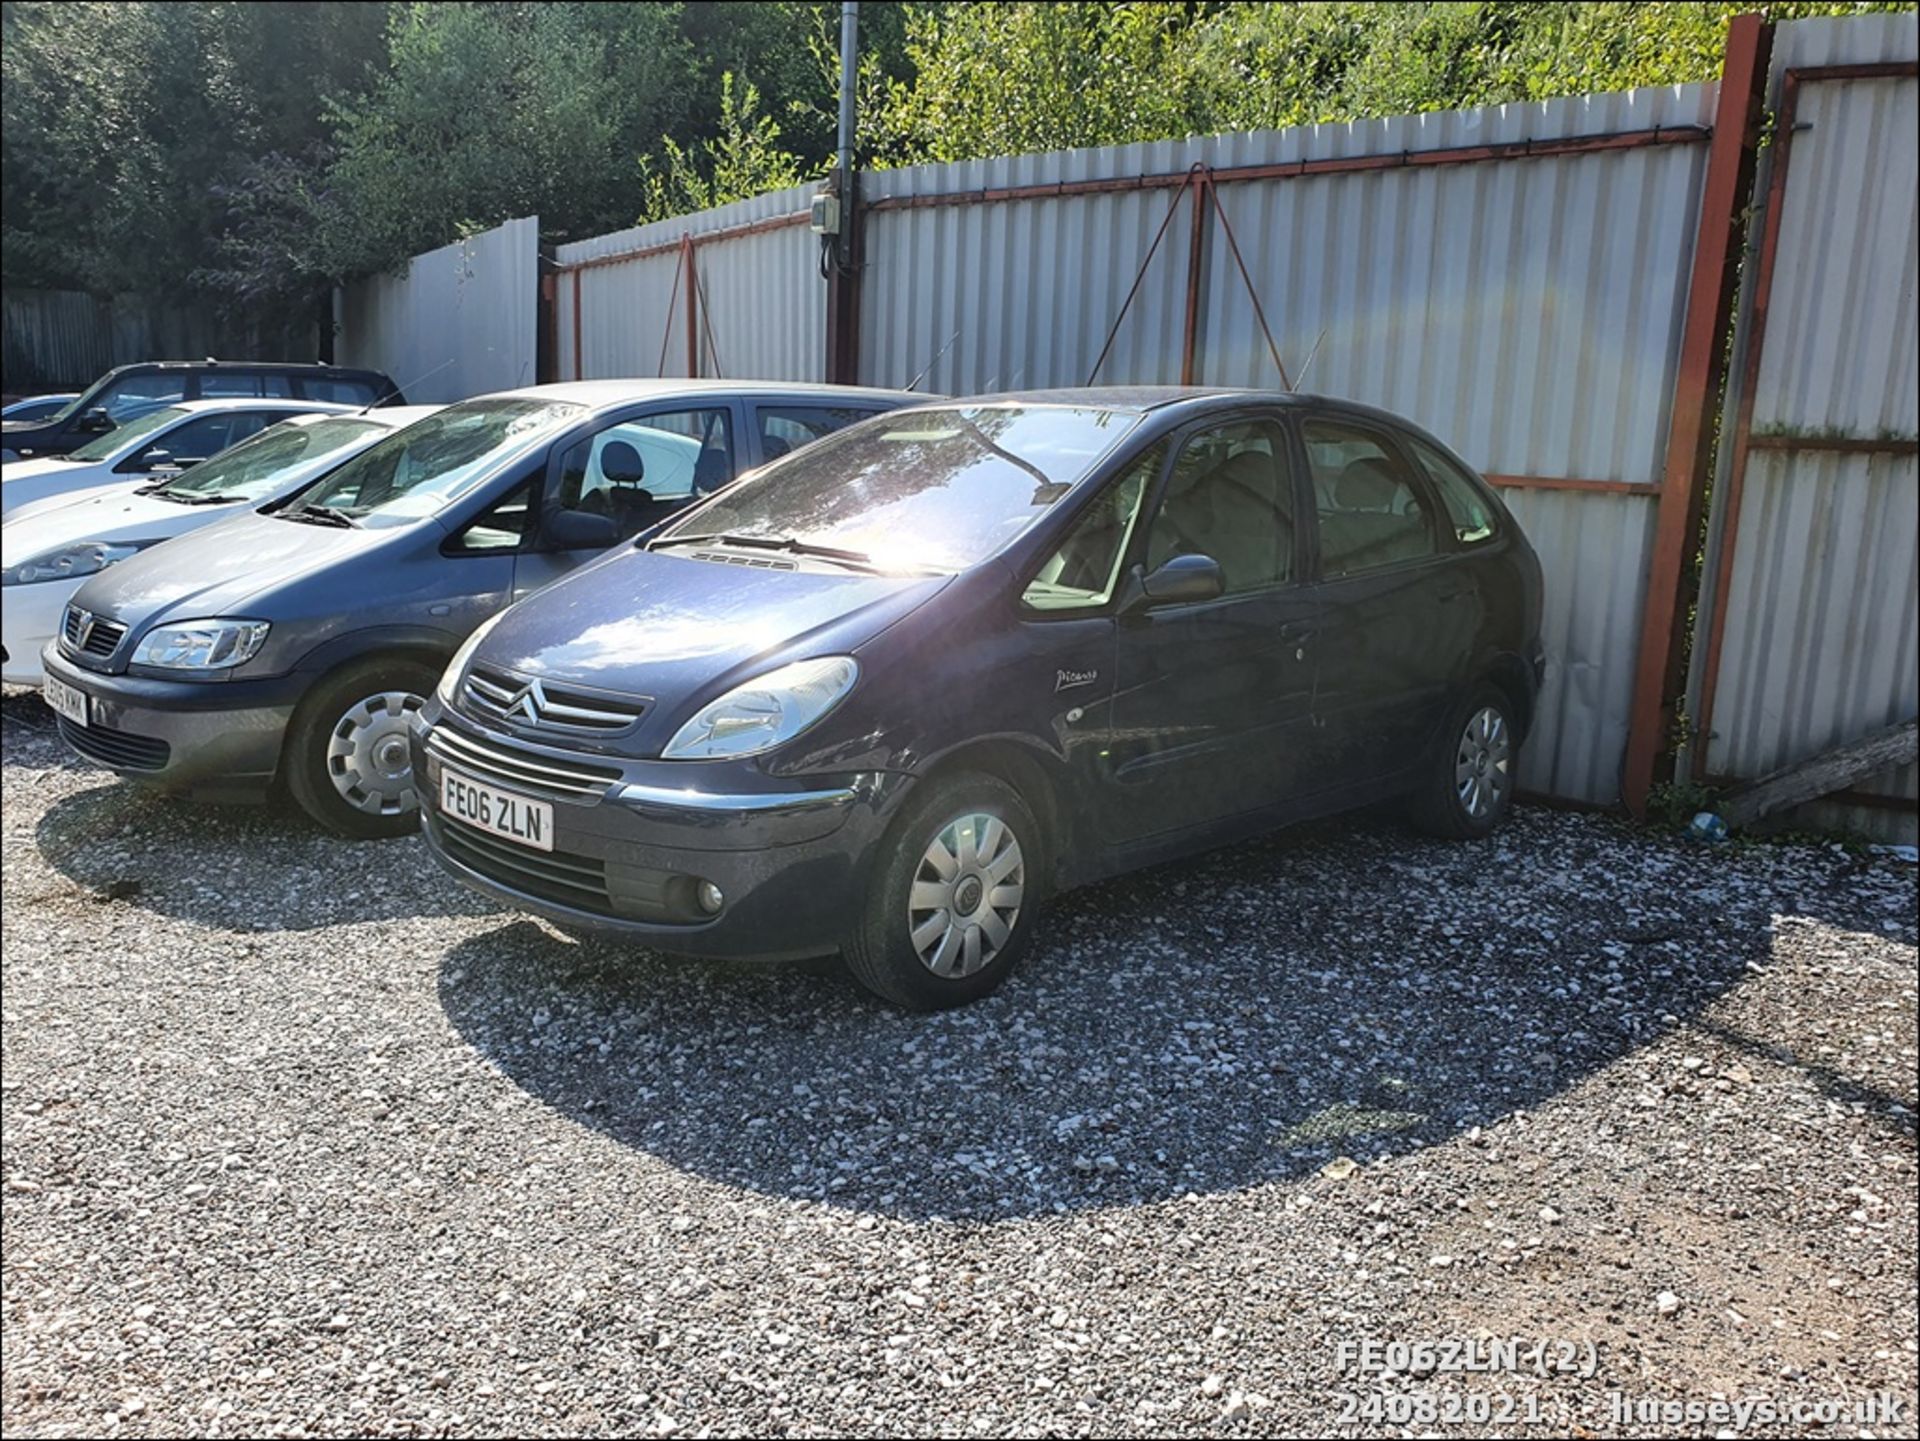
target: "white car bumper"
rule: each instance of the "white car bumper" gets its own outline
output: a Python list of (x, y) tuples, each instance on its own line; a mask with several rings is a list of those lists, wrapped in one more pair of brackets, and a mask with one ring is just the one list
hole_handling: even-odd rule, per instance
[(9, 684), (40, 686), (44, 678), (40, 657), (43, 647), (57, 633), (67, 602), (83, 583), (84, 579), (46, 581), (7, 587), (0, 608), (0, 645), (4, 646), (5, 658), (0, 667), (0, 679)]

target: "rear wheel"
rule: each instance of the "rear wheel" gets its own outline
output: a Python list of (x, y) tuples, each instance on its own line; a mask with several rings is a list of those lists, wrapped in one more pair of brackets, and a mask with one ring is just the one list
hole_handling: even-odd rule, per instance
[(1430, 773), (1413, 796), (1412, 815), (1419, 827), (1442, 837), (1468, 839), (1486, 836), (1504, 820), (1511, 807), (1520, 741), (1513, 720), (1511, 703), (1499, 688), (1487, 682), (1473, 687), (1449, 717), (1441, 748), (1430, 766)]
[(342, 836), (370, 839), (408, 835), (418, 828), (417, 802), (412, 783), (409, 725), (439, 677), (430, 665), (416, 660), (379, 658), (351, 665), (324, 678), (302, 703), (289, 730), (283, 764), (290, 794), (315, 821)]
[(843, 948), (848, 967), (865, 987), (901, 1007), (925, 1011), (957, 1006), (990, 994), (1008, 975), (1029, 943), (1046, 871), (1043, 838), (1030, 809), (1009, 785), (990, 775), (968, 774), (932, 780), (910, 803), (891, 831), (868, 891), (863, 917)]

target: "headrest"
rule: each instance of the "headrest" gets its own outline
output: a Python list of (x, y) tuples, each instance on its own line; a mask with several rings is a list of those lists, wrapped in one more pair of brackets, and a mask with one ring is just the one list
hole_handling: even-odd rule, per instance
[(1239, 452), (1229, 458), (1214, 471), (1216, 481), (1244, 487), (1264, 496), (1271, 492), (1275, 465), (1273, 456), (1260, 451), (1249, 450)]
[(1389, 512), (1401, 487), (1392, 469), (1384, 460), (1377, 458), (1362, 458), (1349, 463), (1342, 471), (1335, 485), (1333, 499), (1340, 510)]
[(645, 468), (640, 452), (632, 443), (622, 440), (613, 440), (605, 444), (600, 455), (600, 468), (602, 475), (608, 482), (616, 484), (636, 484), (644, 478)]

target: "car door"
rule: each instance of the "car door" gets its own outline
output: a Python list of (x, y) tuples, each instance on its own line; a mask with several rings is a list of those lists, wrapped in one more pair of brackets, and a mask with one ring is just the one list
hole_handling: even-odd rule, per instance
[(1323, 631), (1314, 718), (1326, 764), (1322, 777), (1328, 785), (1366, 789), (1385, 785), (1417, 760), (1443, 707), (1457, 648), (1449, 639), (1461, 614), (1464, 582), (1452, 559), (1448, 522), (1424, 475), (1411, 464), (1390, 429), (1344, 413), (1316, 412), (1303, 417), (1301, 429), (1313, 496), (1314, 559)]
[(1120, 620), (1115, 649), (1116, 678), (1104, 800), (1106, 833), (1122, 845), (1203, 827), (1286, 802), (1314, 779), (1312, 700), (1318, 647), (1313, 589), (1302, 582), (1304, 551), (1296, 520), (1304, 495), (1287, 425), (1276, 412), (1209, 420), (1180, 438), (1146, 527), (1139, 563), (1145, 576), (1178, 554), (1207, 554), (1221, 566), (1226, 590), (1213, 600), (1135, 609)]
[[(565, 511), (579, 511), (609, 519), (614, 544), (659, 524), (730, 481), (737, 472), (735, 440), (739, 408), (729, 400), (664, 404), (611, 417), (603, 426), (556, 449), (538, 505), (544, 518)], [(544, 538), (518, 552), (514, 584), (516, 599), (537, 590), (606, 548), (606, 543), (575, 547)]]

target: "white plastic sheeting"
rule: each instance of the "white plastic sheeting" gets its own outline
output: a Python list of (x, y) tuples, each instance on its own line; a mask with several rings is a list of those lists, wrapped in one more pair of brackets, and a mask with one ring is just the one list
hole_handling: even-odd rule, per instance
[(354, 282), (339, 293), (337, 363), (381, 369), (403, 388), (410, 402), (443, 403), (535, 383), (537, 362), (538, 220), (526, 217), (413, 258), (403, 274), (377, 276)]

